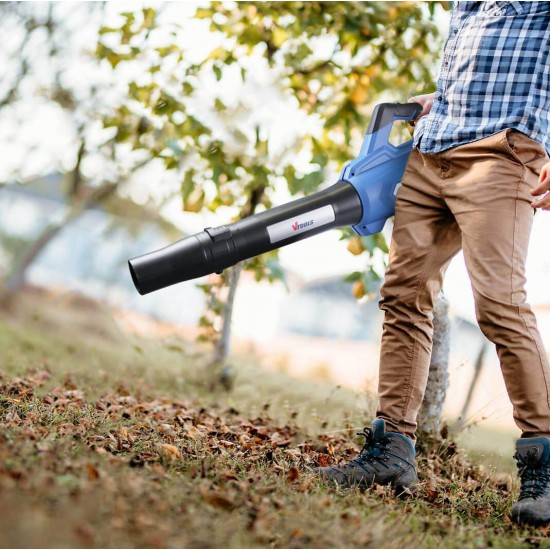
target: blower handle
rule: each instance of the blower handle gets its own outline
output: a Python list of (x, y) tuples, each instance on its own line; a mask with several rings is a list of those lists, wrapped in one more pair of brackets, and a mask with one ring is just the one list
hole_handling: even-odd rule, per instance
[(397, 120), (415, 120), (423, 108), (418, 102), (405, 103), (386, 103), (380, 104), (375, 107), (358, 157), (345, 166), (340, 176), (341, 180), (350, 182), (360, 197), (363, 209), (363, 214), (359, 224), (353, 225), (352, 229), (360, 236), (367, 236), (381, 231), (387, 219), (394, 214), (396, 193), (402, 178), (412, 146), (412, 140), (406, 141), (395, 147), (389, 140), (393, 124)]
[(398, 120), (415, 120), (422, 110), (422, 106), (416, 102), (411, 102), (407, 103), (384, 103), (377, 105), (374, 109), (369, 126), (366, 132), (366, 137), (372, 137), (366, 140), (367, 148), (361, 153), (367, 154), (388, 144), (391, 131), (394, 122)]

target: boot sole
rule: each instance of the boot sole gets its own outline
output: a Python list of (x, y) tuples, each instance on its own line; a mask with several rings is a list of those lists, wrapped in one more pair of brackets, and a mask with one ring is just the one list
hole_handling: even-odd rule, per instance
[(523, 525), (542, 526), (550, 524), (550, 518), (542, 518), (528, 514), (524, 513), (520, 515), (511, 515), (509, 516), (512, 521), (513, 522), (519, 525)]
[(396, 496), (402, 498), (417, 495), (419, 487), (418, 483), (419, 483), (417, 476), (414, 479), (405, 483), (399, 482), (399, 481), (392, 483)]
[(377, 485), (382, 487), (387, 486), (392, 487), (394, 493), (396, 497), (403, 498), (416, 495), (418, 491), (418, 479), (414, 482), (405, 484), (391, 482), (386, 484), (372, 483), (343, 483), (332, 479), (322, 478), (325, 483), (333, 484), (345, 489), (349, 489), (356, 488), (362, 491), (365, 491), (371, 489)]
[(328, 476), (324, 473), (319, 472), (318, 469), (311, 469), (311, 472), (318, 476), (321, 481), (328, 484), (332, 484), (345, 489), (357, 488), (363, 491), (370, 489), (375, 485), (386, 486), (390, 486), (393, 488), (394, 492), (397, 497), (403, 496), (404, 497), (411, 496), (417, 493), (419, 480), (416, 476), (409, 481), (404, 482), (396, 480), (389, 481), (388, 483), (382, 484), (375, 482), (371, 482), (363, 480), (345, 480), (339, 481)]

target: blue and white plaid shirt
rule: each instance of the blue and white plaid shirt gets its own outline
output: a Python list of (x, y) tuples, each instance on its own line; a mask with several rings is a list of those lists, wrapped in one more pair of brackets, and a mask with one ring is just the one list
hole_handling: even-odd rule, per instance
[(414, 135), (414, 144), (423, 153), (439, 152), (454, 146), (478, 140), (509, 128), (517, 129), (539, 142), (550, 152), (550, 2), (460, 1), (453, 4), (449, 35), (446, 41), (433, 106), (429, 114), (418, 121)]

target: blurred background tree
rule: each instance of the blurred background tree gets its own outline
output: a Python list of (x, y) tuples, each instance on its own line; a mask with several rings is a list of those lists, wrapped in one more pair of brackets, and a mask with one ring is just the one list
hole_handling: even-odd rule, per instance
[[(114, 97), (112, 82), (102, 79), (98, 59), (91, 55), (85, 55), (76, 44), (75, 28), (81, 28), (95, 38), (103, 13), (104, 5), (97, 3), (84, 3), (71, 12), (56, 3), (42, 3), (7, 2), (0, 4), (0, 31), (11, 38), (3, 46), (3, 57), (5, 73), (0, 89), (0, 112), (10, 108), (16, 111), (20, 105), (28, 104), (30, 100), (38, 107), (46, 104), (61, 114), (68, 127), (63, 130), (72, 134), (71, 145), (68, 155), (53, 160), (50, 155), (42, 155), (40, 149), (48, 144), (32, 143), (28, 154), (38, 158), (46, 156), (49, 165), (40, 167), (41, 173), (65, 172), (63, 192), (67, 208), (63, 217), (52, 222), (42, 231), (36, 240), (18, 252), (3, 284), (11, 292), (17, 292), (23, 287), (28, 270), (46, 247), (67, 225), (79, 218), (86, 209), (95, 204), (105, 204), (117, 189), (137, 170), (154, 158), (148, 151), (139, 151), (134, 156), (121, 155), (116, 141), (101, 129), (100, 114)], [(28, 163), (24, 162), (15, 166), (7, 178), (9, 182), (25, 182), (37, 175), (25, 173)], [(13, 138), (29, 142), (22, 132)]]
[[(381, 101), (406, 101), (410, 96), (433, 89), (435, 63), (442, 45), (434, 16), (438, 9), (446, 8), (446, 3), (384, 2), (285, 2), (231, 3), (213, 2), (197, 9), (194, 17), (207, 21), (213, 34), (212, 49), (199, 60), (193, 59), (192, 49), (184, 47), (184, 29), (176, 22), (166, 20), (153, 8), (125, 12), (120, 25), (102, 28), (96, 54), (110, 64), (114, 72), (128, 73), (130, 64), (137, 76), (128, 80), (128, 97), (104, 122), (106, 127), (117, 127), (116, 139), (163, 160), (167, 169), (179, 172), (184, 210), (194, 212), (231, 207), (234, 220), (273, 206), (273, 194), (285, 187), (289, 197), (310, 193), (327, 183), (333, 183), (344, 163), (356, 157), (373, 105)], [(209, 296), (209, 309), (201, 321), (207, 338), (215, 342), (215, 364), (223, 365), (228, 353), (232, 305), (241, 269), (252, 270), (257, 280), (281, 278), (275, 251), (232, 268), (202, 287)], [(239, 99), (239, 90), (258, 77), (258, 72), (283, 99), (293, 105), (307, 129), (296, 133), (291, 120), (284, 144), (276, 144), (272, 130), (258, 122), (248, 106)], [(383, 234), (360, 238), (345, 229), (342, 237), (348, 239), (350, 253), (365, 255), (366, 270), (352, 273), (347, 279), (354, 282), (354, 293), (359, 299), (368, 293), (374, 281), (380, 279), (380, 260), (388, 250)]]
[[(9, 69), (0, 89), (0, 112), (33, 98), (65, 113), (73, 135), (70, 156), (49, 169), (67, 172), (64, 191), (67, 207), (65, 215), (45, 228), (36, 240), (18, 254), (4, 283), (12, 291), (22, 288), (28, 269), (60, 231), (93, 204), (105, 203), (141, 168), (153, 161), (178, 176), (183, 207), (188, 212), (215, 212), (229, 220), (245, 217), (296, 196), (307, 194), (334, 182), (343, 165), (357, 155), (374, 104), (383, 101), (406, 101), (409, 96), (431, 90), (441, 43), (435, 16), (447, 3), (381, 2), (297, 2), (229, 3), (211, 2), (196, 8), (195, 19), (204, 21), (212, 45), (200, 54), (185, 41), (185, 27), (169, 17), (166, 3), (122, 12), (117, 24), (100, 25), (105, 18), (105, 4), (86, 3), (72, 13), (55, 4), (3, 3), (0, 27), (20, 29), (3, 52)], [(234, 300), (242, 268), (252, 272), (257, 281), (285, 279), (275, 250), (230, 269), (202, 285), (208, 306), (201, 320), (203, 338), (214, 343), (213, 365), (224, 370), (222, 380), (230, 382), (226, 365)], [(351, 253), (365, 258), (365, 269), (348, 275), (357, 299), (370, 295), (384, 268), (387, 245), (383, 234), (359, 238), (348, 229), (341, 231)], [(279, 127), (279, 134), (259, 111), (283, 101), (291, 115)], [(98, 43), (89, 42), (85, 57), (73, 31), (81, 25)], [(20, 169), (13, 171), (12, 180), (26, 180)], [(403, 125), (399, 139), (410, 138), (410, 131)], [(253, 105), (249, 99), (251, 89), (259, 100)]]

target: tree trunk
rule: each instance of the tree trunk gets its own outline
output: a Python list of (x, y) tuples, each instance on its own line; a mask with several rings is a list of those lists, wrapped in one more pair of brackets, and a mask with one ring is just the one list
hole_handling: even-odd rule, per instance
[(433, 345), (427, 386), (422, 406), (419, 415), (419, 434), (425, 436), (436, 438), (440, 436), (442, 424), (442, 415), (449, 379), (448, 369), (450, 350), (450, 321), (448, 315), (448, 301), (441, 292), (434, 305), (434, 324)]
[[(87, 206), (79, 198), (82, 183), (81, 164), (85, 155), (86, 147), (84, 140), (81, 139), (76, 161), (75, 165), (70, 175), (70, 187), (68, 193), (72, 206), (63, 220), (58, 223), (46, 227), (37, 240), (32, 243), (23, 253), (21, 258), (15, 260), (14, 265), (7, 277), (5, 283), (5, 288), (10, 292), (14, 293), (20, 291), (25, 283), (28, 270), (43, 251), (48, 245), (70, 221), (80, 216)], [(79, 135), (82, 129), (80, 127)]]
[(230, 347), (231, 329), (234, 301), (238, 284), (242, 270), (242, 262), (229, 269), (228, 280), (228, 292), (223, 309), (222, 320), (222, 326), (220, 335), (215, 344), (213, 361), (218, 364), (223, 364), (229, 355)]
[(467, 422), (467, 414), (469, 410), (475, 389), (477, 385), (484, 363), (485, 354), (488, 350), (488, 341), (484, 339), (481, 347), (478, 353), (474, 367), (474, 372), (466, 398), (459, 418), (456, 424), (457, 428), (461, 428), (465, 426)]
[(20, 259), (16, 260), (13, 268), (8, 275), (5, 282), (5, 288), (9, 291), (13, 293), (20, 291), (25, 283), (26, 277), (29, 269), (44, 250), (68, 224), (79, 218), (92, 204), (99, 203), (112, 194), (117, 186), (110, 184), (105, 184), (97, 189), (89, 200), (75, 200), (72, 206), (65, 217), (58, 224), (48, 226), (37, 239), (23, 253)]
[(5, 282), (5, 288), (10, 292), (15, 293), (21, 290), (25, 283), (28, 270), (37, 258), (47, 246), (60, 232), (64, 225), (62, 222), (61, 224), (48, 226), (42, 233), (37, 240), (32, 243), (24, 252), (21, 258), (15, 262), (15, 265), (8, 275)]
[[(211, 302), (210, 309), (214, 310), (221, 309), (219, 316), (221, 322), (219, 331), (214, 341), (214, 351), (211, 364), (219, 374), (219, 380), (224, 387), (228, 390), (232, 388), (234, 375), (231, 366), (226, 363), (230, 352), (231, 332), (232, 319), (236, 292), (243, 266), (242, 262), (225, 271), (225, 285), (211, 290)], [(246, 203), (240, 213), (240, 219), (253, 215), (254, 211), (260, 202), (266, 186), (261, 186), (252, 191)]]
[[(213, 362), (219, 364), (223, 365), (228, 357), (230, 348), (231, 327), (235, 295), (243, 266), (241, 262), (228, 270), (226, 279), (227, 293), (226, 297), (224, 301), (221, 316), (221, 327), (219, 335), (215, 342), (215, 348)], [(261, 186), (252, 191), (246, 203), (241, 210), (239, 218), (242, 219), (253, 215), (256, 208), (260, 202), (266, 186)]]

